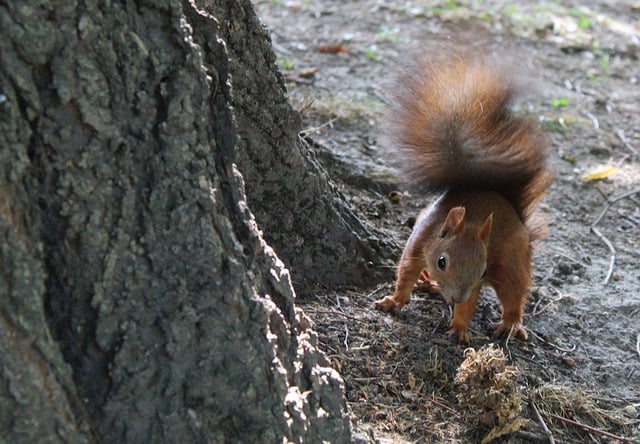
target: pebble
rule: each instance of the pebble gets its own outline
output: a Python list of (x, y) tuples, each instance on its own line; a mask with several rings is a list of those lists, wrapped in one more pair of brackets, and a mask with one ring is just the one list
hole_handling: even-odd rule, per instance
[(638, 415), (638, 410), (634, 405), (630, 404), (623, 409), (625, 415), (632, 418), (636, 418)]

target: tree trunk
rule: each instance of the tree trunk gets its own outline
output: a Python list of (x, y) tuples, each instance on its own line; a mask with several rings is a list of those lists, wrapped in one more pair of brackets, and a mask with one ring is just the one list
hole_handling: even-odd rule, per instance
[[(269, 60), (249, 64), (251, 51), (258, 60), (270, 51), (248, 2), (223, 1), (206, 4), (178, 0), (128, 1), (88, 0), (84, 1), (0, 1), (0, 355), (0, 429), (6, 442), (283, 442), (348, 442), (350, 433), (342, 380), (329, 366), (303, 313), (294, 307), (294, 295), (288, 271), (264, 241), (245, 199), (242, 176), (234, 166), (236, 151), (241, 149), (242, 166), (254, 195), (252, 205), (265, 198), (261, 228), (273, 230), (273, 214), (282, 211), (287, 222), (271, 235), (285, 246), (286, 230), (292, 228), (296, 240), (289, 243), (305, 250), (297, 267), (302, 272), (323, 258), (308, 239), (295, 236), (328, 235), (326, 231), (296, 231), (301, 220), (326, 213), (318, 224), (346, 218), (320, 170), (307, 171), (312, 161), (292, 141), (298, 120), (285, 102), (281, 81)], [(271, 204), (273, 199), (288, 200), (292, 191), (279, 184), (267, 189), (264, 166), (252, 168), (261, 158), (277, 174), (288, 164), (296, 179), (306, 183), (303, 201)], [(356, 255), (357, 268), (372, 257), (356, 235), (341, 254)], [(347, 276), (322, 269), (317, 281), (347, 280)], [(337, 241), (345, 238), (351, 220), (337, 228)], [(238, 139), (231, 104), (235, 104), (242, 140)], [(277, 110), (260, 106), (273, 99)], [(251, 108), (244, 109), (252, 97), (260, 97)], [(251, 85), (248, 71), (261, 83)]]
[[(276, 60), (267, 30), (260, 25), (249, 0), (198, 0), (198, 2), (216, 10), (221, 32), (228, 44), (229, 68), (233, 81), (234, 92), (232, 100), (240, 138), (237, 162), (246, 182), (249, 204), (267, 240), (291, 270), (298, 292), (306, 292), (319, 286), (332, 287), (339, 285), (371, 285), (377, 281), (392, 278), (393, 270), (388, 261), (391, 248), (369, 227), (356, 217), (318, 163), (306, 143), (297, 136), (302, 127), (299, 112), (294, 111), (287, 99), (284, 78), (275, 67)], [(205, 45), (208, 40), (198, 41)]]

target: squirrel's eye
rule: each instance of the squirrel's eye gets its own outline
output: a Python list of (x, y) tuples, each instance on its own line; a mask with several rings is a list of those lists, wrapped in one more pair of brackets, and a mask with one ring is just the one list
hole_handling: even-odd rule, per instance
[(444, 256), (440, 256), (437, 261), (437, 266), (440, 270), (444, 271), (446, 267), (446, 259)]
[(486, 267), (481, 277), (481, 279), (482, 279), (486, 278), (487, 274), (487, 270)]

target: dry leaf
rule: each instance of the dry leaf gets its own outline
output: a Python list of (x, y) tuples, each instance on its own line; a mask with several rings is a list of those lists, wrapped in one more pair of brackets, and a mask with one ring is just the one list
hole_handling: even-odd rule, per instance
[(299, 77), (306, 78), (310, 78), (314, 76), (319, 70), (321, 68), (315, 67), (313, 67), (308, 69), (300, 71), (298, 74)]
[(345, 45), (341, 44), (339, 45), (324, 45), (319, 47), (318, 49), (320, 52), (327, 53), (337, 54), (338, 53), (349, 53), (349, 50)]
[(600, 166), (594, 169), (590, 172), (582, 176), (583, 180), (591, 181), (605, 179), (617, 172), (619, 169), (613, 166), (605, 165), (604, 166)]

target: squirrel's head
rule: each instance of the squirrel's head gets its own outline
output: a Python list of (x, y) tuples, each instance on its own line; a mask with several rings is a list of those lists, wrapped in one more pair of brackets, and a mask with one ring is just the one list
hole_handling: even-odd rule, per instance
[(493, 218), (490, 214), (480, 227), (467, 223), (465, 228), (465, 207), (454, 207), (449, 212), (438, 234), (437, 240), (433, 249), (427, 257), (429, 280), (434, 282), (448, 303), (461, 303), (466, 301), (470, 296), (473, 289), (481, 284), (487, 273), (487, 251), (491, 230)]

